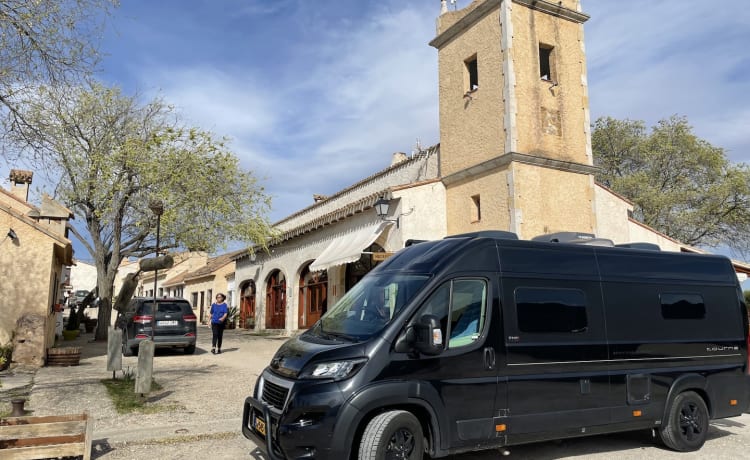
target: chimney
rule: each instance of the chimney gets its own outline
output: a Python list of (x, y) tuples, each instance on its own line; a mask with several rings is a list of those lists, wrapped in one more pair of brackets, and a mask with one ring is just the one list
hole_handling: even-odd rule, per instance
[(400, 152), (394, 152), (392, 156), (391, 166), (393, 166), (404, 161), (408, 159), (408, 157), (406, 153)]
[(28, 202), (29, 187), (32, 182), (33, 172), (31, 171), (16, 169), (12, 169), (10, 172), (11, 192), (14, 196), (23, 201)]
[(441, 0), (441, 6), (440, 15), (442, 15), (448, 12), (447, 1), (445, 0)]

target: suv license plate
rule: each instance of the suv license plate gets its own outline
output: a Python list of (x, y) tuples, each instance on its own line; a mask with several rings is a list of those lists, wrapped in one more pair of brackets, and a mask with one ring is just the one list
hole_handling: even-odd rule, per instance
[(157, 326), (174, 326), (178, 325), (178, 321), (176, 320), (160, 320), (162, 321), (157, 321)]
[(254, 417), (254, 426), (255, 428), (261, 435), (266, 436), (266, 425), (264, 420), (258, 417)]

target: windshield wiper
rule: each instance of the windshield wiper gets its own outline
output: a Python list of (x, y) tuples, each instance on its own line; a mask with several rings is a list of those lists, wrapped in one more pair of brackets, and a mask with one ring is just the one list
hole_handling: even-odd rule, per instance
[(342, 333), (338, 332), (329, 331), (325, 331), (323, 327), (323, 319), (319, 320), (315, 329), (317, 335), (325, 339), (335, 341), (342, 341), (338, 339), (343, 339), (347, 341), (354, 342), (358, 342), (359, 340), (357, 337)]
[(357, 337), (350, 335), (338, 332), (334, 332), (330, 331), (331, 332), (327, 332), (324, 334), (335, 339), (338, 338), (344, 339), (347, 341), (354, 342), (358, 342), (359, 340)]

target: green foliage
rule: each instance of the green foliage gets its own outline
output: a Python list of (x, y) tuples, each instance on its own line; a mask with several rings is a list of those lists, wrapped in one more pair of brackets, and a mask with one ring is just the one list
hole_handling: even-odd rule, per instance
[(633, 201), (635, 218), (669, 236), (690, 245), (714, 247), (725, 244), (742, 255), (750, 242), (750, 170), (747, 165), (730, 163), (723, 150), (694, 135), (685, 117), (674, 116), (660, 121), (648, 132), (643, 121), (601, 118), (596, 121), (592, 135), (592, 147), (595, 165), (601, 168), (596, 180)]
[(746, 290), (745, 292), (744, 290), (744, 298), (746, 303), (750, 308), (750, 290)]
[(98, 60), (97, 42), (107, 14), (119, 3), (115, 0), (72, 0), (68, 1), (50, 0), (1, 0), (0, 5), (0, 104), (9, 109), (7, 113), (15, 122), (23, 122), (18, 116), (18, 96), (41, 83), (56, 83), (79, 80), (93, 71)]
[[(27, 98), (23, 106), (23, 116), (33, 128), (18, 125), (8, 138), (19, 150), (22, 157), (37, 170), (45, 171), (56, 186), (57, 198), (73, 211), (81, 225), (72, 227), (71, 231), (94, 259), (98, 274), (97, 289), (101, 300), (99, 318), (103, 324), (109, 321), (114, 280), (119, 263), (125, 258), (152, 254), (155, 250), (157, 218), (148, 205), (156, 199), (163, 203), (163, 213), (160, 217), (160, 249), (183, 248), (213, 252), (234, 240), (264, 247), (272, 231), (267, 215), (270, 211), (270, 198), (253, 172), (243, 169), (223, 138), (218, 138), (211, 132), (184, 125), (173, 108), (158, 98), (143, 104), (134, 96), (126, 96), (118, 89), (90, 83), (87, 87), (45, 86)], [(106, 338), (106, 328), (98, 328), (96, 339)]]
[[(100, 382), (105, 386), (117, 412), (121, 414), (136, 412), (141, 413), (155, 413), (172, 409), (172, 407), (159, 405), (150, 403), (135, 392), (135, 380), (132, 375), (126, 375), (124, 379), (120, 380), (116, 379), (105, 379)], [(160, 390), (163, 388), (154, 381), (152, 381), (151, 390)]]
[(234, 323), (237, 319), (239, 316), (239, 311), (237, 306), (236, 306), (229, 307), (228, 312), (226, 323)]
[(8, 344), (0, 346), (0, 369), (2, 369), (12, 361), (13, 343), (8, 343)]

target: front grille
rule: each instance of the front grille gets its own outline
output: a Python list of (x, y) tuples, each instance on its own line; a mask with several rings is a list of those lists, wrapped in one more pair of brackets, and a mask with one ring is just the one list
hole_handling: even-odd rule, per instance
[(277, 409), (283, 410), (284, 404), (286, 400), (289, 389), (266, 380), (264, 383), (263, 388), (262, 400)]

